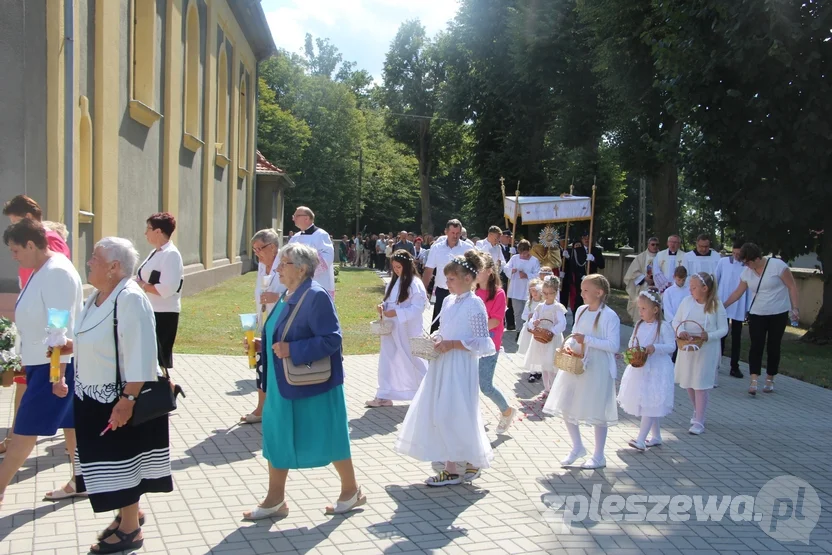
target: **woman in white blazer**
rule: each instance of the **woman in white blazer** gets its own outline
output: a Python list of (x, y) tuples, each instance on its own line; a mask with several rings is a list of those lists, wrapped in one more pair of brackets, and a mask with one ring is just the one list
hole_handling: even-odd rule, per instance
[[(64, 429), (71, 465), (76, 443), (73, 414), (74, 365), (71, 355), (61, 357), (59, 383), (50, 382), (50, 361), (46, 353), (45, 341), (47, 334), (48, 309), (68, 310), (69, 318), (66, 335), (71, 341), (73, 325), (81, 307), (82, 293), (81, 278), (71, 262), (62, 254), (49, 251), (45, 227), (39, 222), (26, 218), (6, 228), (2, 238), (21, 267), (34, 270), (17, 300), (15, 307), (15, 320), (20, 339), (22, 364), (26, 372), (28, 386), (21, 400), (14, 426), (15, 439), (11, 441), (0, 467), (0, 505), (3, 500), (6, 488), (35, 446), (38, 436), (53, 436), (60, 427)], [(63, 488), (47, 494), (46, 501), (77, 496), (79, 491), (73, 474), (72, 480)]]

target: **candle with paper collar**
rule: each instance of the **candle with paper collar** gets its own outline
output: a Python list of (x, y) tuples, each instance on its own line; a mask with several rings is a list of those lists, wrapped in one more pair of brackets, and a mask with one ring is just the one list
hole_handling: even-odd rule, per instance
[(248, 348), (248, 357), (249, 367), (252, 369), (256, 367), (256, 359), (255, 336), (257, 329), (257, 314), (241, 314), (240, 317)]
[(67, 344), (66, 332), (69, 324), (70, 311), (64, 310), (49, 308), (47, 322), (47, 346), (53, 348), (50, 358), (50, 383), (58, 383), (60, 380), (60, 365), (61, 347)]

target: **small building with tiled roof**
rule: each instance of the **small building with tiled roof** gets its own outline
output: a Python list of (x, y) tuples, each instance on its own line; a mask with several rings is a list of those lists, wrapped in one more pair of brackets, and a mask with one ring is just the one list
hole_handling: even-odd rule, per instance
[(286, 189), (294, 187), (294, 183), (285, 171), (266, 159), (258, 149), (256, 155), (256, 182), (255, 217), (256, 229), (272, 228), (278, 232), (278, 236), (282, 238), (287, 233), (284, 229), (284, 206)]

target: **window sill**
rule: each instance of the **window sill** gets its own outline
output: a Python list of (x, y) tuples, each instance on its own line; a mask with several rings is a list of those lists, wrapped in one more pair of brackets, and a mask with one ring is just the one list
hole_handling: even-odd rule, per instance
[(148, 128), (152, 127), (154, 123), (161, 119), (162, 115), (143, 103), (132, 98), (129, 102), (129, 112), (132, 119)]
[(242, 167), (238, 167), (238, 175), (244, 177), (249, 177), (250, 173), (248, 169)]
[(221, 152), (219, 148), (218, 148), (216, 153), (215, 160), (216, 165), (222, 168), (227, 167), (231, 161), (230, 159)]
[(79, 210), (79, 223), (83, 223), (85, 224), (93, 222), (94, 216), (93, 212), (88, 212), (83, 210)]
[(185, 147), (193, 152), (197, 152), (204, 146), (204, 142), (196, 137), (186, 132), (183, 135), (183, 143)]

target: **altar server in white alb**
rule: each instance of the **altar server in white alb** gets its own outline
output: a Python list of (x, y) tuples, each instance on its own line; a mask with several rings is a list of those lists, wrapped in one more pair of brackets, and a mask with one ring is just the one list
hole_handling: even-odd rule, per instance
[[(744, 241), (740, 239), (735, 239), (733, 245), (732, 256), (722, 258), (717, 265), (715, 276), (718, 286), (719, 299), (726, 305), (729, 298), (740, 284), (742, 274), (746, 267), (740, 258), (740, 251)], [(739, 363), (743, 326), (747, 313), (751, 296), (745, 290), (736, 303), (726, 307), (726, 313), (729, 320), (729, 331), (731, 338), (731, 357), (730, 375), (737, 378), (742, 378), (743, 374), (739, 368)], [(725, 336), (721, 343), (721, 351), (724, 355), (725, 345)]]
[(509, 279), (509, 283), (507, 295), (509, 300), (513, 307), (515, 317), (522, 314), (524, 307), (528, 300), (529, 292), (529, 280), (538, 277), (540, 269), (540, 264), (538, 260), (531, 255), (531, 244), (525, 239), (519, 242), (517, 246), (517, 254), (513, 255), (503, 270)]
[(722, 256), (711, 248), (711, 241), (708, 235), (703, 234), (697, 237), (696, 249), (686, 253), (683, 259), (683, 264), (686, 268), (689, 276), (699, 273), (707, 273), (711, 275), (715, 275), (717, 264)]
[(681, 250), (681, 239), (679, 235), (670, 235), (667, 240), (667, 249), (660, 251), (656, 256), (654, 262), (654, 281), (657, 288), (662, 292), (673, 285), (674, 281), (674, 273), (676, 268), (682, 265), (684, 257), (687, 254)]
[(381, 319), (386, 319), (392, 323), (392, 330), (390, 334), (381, 336), (381, 348), (378, 371), (378, 388), (375, 398), (366, 402), (366, 406), (373, 408), (392, 406), (394, 400), (412, 401), (428, 369), (427, 361), (413, 355), (410, 350), (409, 339), (422, 335), (422, 316), (427, 303), (427, 295), (423, 284), (416, 274), (415, 261), (411, 254), (404, 250), (396, 250), (391, 259), (392, 279), (386, 291), (383, 302), (377, 306)]
[(715, 385), (717, 364), (721, 357), (719, 340), (728, 333), (726, 310), (717, 295), (717, 285), (712, 275), (705, 272), (691, 274), (689, 281), (691, 296), (684, 299), (676, 313), (672, 324), (676, 336), (682, 339), (687, 339), (691, 336), (701, 337), (704, 341), (701, 347), (695, 348), (691, 346), (680, 348), (677, 354), (675, 369), (675, 381), (688, 392), (694, 411), (689, 432), (695, 435), (702, 434), (705, 430), (705, 414), (709, 398), (709, 392)]
[(318, 254), (319, 262), (313, 278), (334, 298), (335, 292), (334, 259), (334, 249), (332, 241), (328, 233), (314, 224), (315, 216), (312, 210), (304, 206), (299, 206), (293, 216), (294, 225), (301, 231), (290, 238), (289, 243), (297, 242), (308, 245), (315, 249)]

